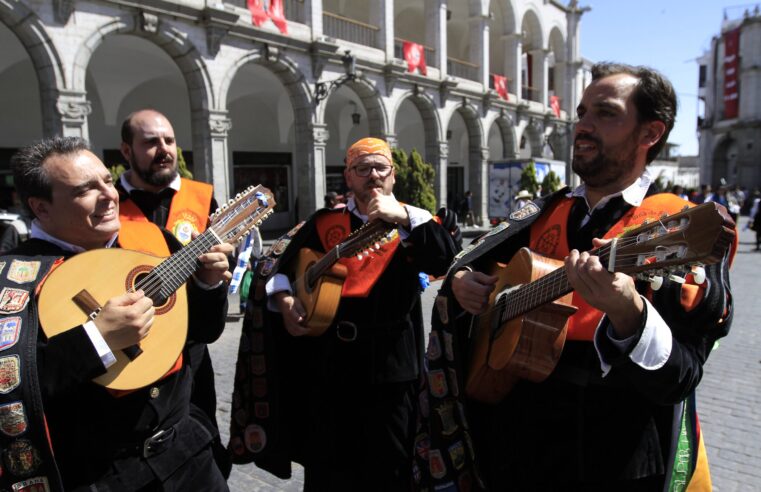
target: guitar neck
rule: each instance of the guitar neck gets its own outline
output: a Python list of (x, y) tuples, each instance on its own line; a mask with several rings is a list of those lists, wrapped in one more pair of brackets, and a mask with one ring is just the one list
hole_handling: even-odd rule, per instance
[(207, 252), (215, 245), (222, 243), (210, 227), (203, 233), (183, 248), (175, 253), (151, 270), (145, 278), (136, 284), (136, 288), (142, 288), (148, 296), (154, 299), (166, 299), (188, 280), (198, 267), (198, 256)]
[[(503, 308), (500, 318), (502, 323), (530, 312), (571, 292), (573, 289), (569, 282), (565, 268), (561, 267), (534, 281), (509, 291), (497, 300), (498, 305)], [(607, 263), (610, 255), (607, 249), (598, 251), (600, 260), (603, 265)]]
[(341, 257), (339, 250), (339, 246), (335, 246), (326, 254), (319, 259), (315, 264), (308, 268), (306, 274), (306, 283), (310, 288), (314, 287), (316, 282), (319, 277), (331, 269), (331, 268)]

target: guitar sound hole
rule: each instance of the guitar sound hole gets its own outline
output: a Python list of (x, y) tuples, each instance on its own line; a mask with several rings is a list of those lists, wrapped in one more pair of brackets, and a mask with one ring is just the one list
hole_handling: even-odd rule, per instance
[(135, 267), (128, 275), (126, 289), (135, 291), (141, 289), (145, 292), (145, 294), (153, 300), (153, 304), (156, 311), (156, 315), (160, 315), (170, 311), (176, 302), (176, 293), (173, 293), (167, 298), (162, 295), (162, 283), (160, 278), (154, 275), (149, 275), (153, 268), (146, 265)]

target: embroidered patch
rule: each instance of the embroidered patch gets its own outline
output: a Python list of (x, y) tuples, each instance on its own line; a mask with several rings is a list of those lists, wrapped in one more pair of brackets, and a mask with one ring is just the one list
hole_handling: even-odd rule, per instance
[(31, 282), (37, 278), (41, 265), (40, 261), (23, 261), (14, 259), (9, 268), (7, 275), (8, 280), (10, 280), (18, 284), (23, 284)]
[(241, 438), (236, 436), (230, 440), (229, 447), (235, 455), (239, 456), (245, 454), (245, 447)]
[(18, 401), (0, 406), (0, 430), (4, 434), (11, 437), (16, 437), (24, 433), (27, 428), (27, 421), (22, 401)]
[(286, 235), (289, 237), (292, 237), (296, 235), (296, 234), (301, 228), (305, 223), (307, 221), (302, 221), (291, 229)]
[(443, 334), (444, 346), (444, 351), (446, 359), (450, 361), (454, 361), (453, 346), (453, 334), (444, 332)]
[(550, 257), (554, 257), (555, 253), (560, 241), (561, 227), (558, 223), (550, 227), (543, 232), (534, 244), (534, 248), (536, 252), (542, 255)]
[(7, 313), (7, 314), (20, 312), (25, 308), (29, 300), (29, 292), (24, 290), (6, 287), (0, 291), (0, 313)]
[(275, 260), (271, 258), (266, 258), (260, 262), (259, 273), (261, 277), (268, 277), (273, 269), (275, 264)]
[(346, 229), (340, 225), (334, 225), (327, 230), (324, 238), (323, 242), (327, 247), (327, 249), (331, 249), (342, 241), (346, 237), (347, 233)]
[(437, 360), (441, 355), (441, 348), (438, 333), (434, 331), (430, 332), (427, 354), (429, 360)]
[(440, 479), (444, 477), (446, 473), (446, 467), (442, 456), (440, 451), (436, 449), (431, 449), (429, 452), (429, 470), (432, 477)]
[(18, 387), (20, 383), (20, 359), (18, 355), (13, 355), (0, 358), (0, 393), (6, 394), (12, 391)]
[(447, 401), (435, 409), (441, 423), (441, 431), (444, 436), (452, 435), (458, 428), (455, 418), (454, 409), (454, 401)]
[(433, 370), (429, 371), (429, 383), (431, 394), (439, 398), (444, 397), (447, 393), (448, 390), (446, 380), (446, 376), (443, 370), (439, 369), (440, 370)]
[(285, 251), (287, 247), (290, 242), (290, 238), (286, 237), (287, 238), (282, 238), (273, 245), (272, 253), (276, 256), (280, 256)]
[(244, 435), (244, 440), (246, 448), (253, 453), (258, 453), (262, 451), (266, 445), (267, 439), (265, 430), (260, 425), (252, 424), (246, 427)]
[(449, 447), (448, 450), (452, 464), (456, 470), (460, 470), (465, 464), (465, 453), (464, 446), (462, 441), (458, 441)]
[(20, 439), (10, 443), (3, 451), (3, 461), (9, 471), (15, 475), (22, 477), (32, 474), (38, 469), (41, 463), (41, 459), (39, 453), (29, 440), (25, 439)]
[(430, 437), (424, 433), (417, 436), (415, 442), (415, 451), (418, 456), (423, 460), (427, 460), (430, 447)]
[(514, 212), (510, 214), (509, 219), (516, 221), (521, 221), (538, 213), (540, 208), (532, 202), (528, 202), (525, 206)]
[(270, 416), (269, 407), (269, 402), (256, 402), (254, 406), (254, 414), (257, 418), (262, 419), (266, 419)]
[(505, 221), (503, 221), (483, 236), (480, 239), (477, 244), (480, 244), (486, 238), (494, 235), (497, 234), (510, 227), (509, 223)]
[(191, 241), (193, 232), (199, 232), (200, 220), (192, 211), (185, 210), (180, 212), (171, 229), (172, 234), (184, 245), (186, 245)]
[(9, 317), (0, 319), (0, 351), (7, 349), (16, 344), (19, 335), (22, 322), (20, 317), (16, 316), (17, 317)]
[(446, 297), (447, 296), (439, 295), (436, 298), (435, 303), (440, 320), (444, 324), (448, 324), (449, 319), (448, 318), (448, 301)]
[(50, 488), (47, 477), (42, 476), (40, 477), (36, 477), (21, 481), (16, 483), (11, 486), (13, 492), (50, 492)]

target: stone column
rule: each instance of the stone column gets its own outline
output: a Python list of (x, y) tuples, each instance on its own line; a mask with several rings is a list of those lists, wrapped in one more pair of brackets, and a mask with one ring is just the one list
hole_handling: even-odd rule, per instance
[(477, 225), (483, 225), (488, 219), (488, 181), (487, 177), (488, 169), (489, 151), (488, 147), (482, 147), (471, 151), (468, 174), (469, 180), (469, 188), (473, 195), (473, 208), (474, 218)]
[(479, 66), (478, 70), (477, 81), (481, 82), (487, 90), (489, 86), (489, 73), (491, 69), (489, 65), (490, 58), (489, 55), (489, 31), (488, 16), (478, 15), (469, 18), (470, 35), (470, 62), (477, 64)]
[(578, 104), (581, 93), (583, 81), (582, 66), (582, 60), (579, 47), (579, 31), (582, 14), (592, 9), (588, 7), (578, 8), (578, 0), (572, 0), (569, 4), (566, 16), (568, 34), (566, 44), (566, 52), (565, 93), (563, 94), (564, 102), (563, 109), (567, 111), (569, 115), (575, 114), (575, 109)]
[(508, 92), (514, 93), (519, 102), (522, 98), (522, 77), (521, 71), (522, 49), (522, 37), (520, 33), (514, 33), (501, 36), (505, 46), (505, 61), (504, 66), (505, 74), (508, 78)]
[[(228, 133), (232, 127), (232, 122), (228, 115), (227, 111), (214, 110), (209, 112), (209, 123), (211, 170), (210, 181), (214, 188), (215, 197), (220, 204), (225, 203), (230, 196), (234, 196), (238, 190), (232, 189), (232, 184), (231, 171), (232, 163), (228, 161)], [(209, 181), (208, 176), (206, 181)]]
[(391, 62), (394, 58), (394, 0), (375, 0), (370, 2), (370, 24), (375, 25), (379, 27), (379, 31), (377, 32), (376, 47), (384, 51), (386, 62)]
[(447, 141), (438, 141), (437, 145), (430, 147), (426, 154), (431, 154), (430, 163), (435, 167), (434, 188), (434, 192), (437, 200), (438, 208), (447, 206), (447, 180), (448, 158), (449, 150)]
[(446, 25), (447, 6), (445, 0), (425, 0), (425, 4), (424, 8), (426, 27), (426, 35), (425, 42), (426, 46), (432, 47), (435, 51), (433, 60), (426, 60), (429, 65), (439, 68), (441, 79), (445, 78), (447, 71), (447, 32)]
[(545, 106), (548, 106), (547, 86), (548, 74), (548, 62), (547, 57), (548, 51), (543, 49), (531, 50), (532, 60), (532, 67), (529, 68), (533, 71), (533, 83), (536, 90), (536, 100)]
[(322, 0), (306, 0), (304, 4), (305, 20), (306, 24), (310, 26), (312, 31), (312, 40), (315, 40), (319, 38), (323, 35), (323, 5)]
[(92, 110), (91, 103), (87, 100), (85, 92), (64, 90), (60, 90), (56, 102), (56, 114), (49, 113), (47, 117), (52, 117), (56, 119), (43, 126), (53, 133), (45, 136), (50, 137), (56, 135), (61, 135), (65, 137), (78, 137), (89, 140), (89, 133), (87, 119)]
[(322, 207), (326, 186), (325, 178), (326, 156), (326, 149), (329, 137), (329, 132), (326, 124), (311, 123), (308, 125), (309, 139), (308, 145), (312, 148), (311, 162), (298, 163), (298, 220), (303, 220), (316, 210)]
[(381, 138), (385, 140), (392, 149), (398, 146), (398, 139), (396, 134), (389, 133), (385, 133), (383, 134), (382, 134)]

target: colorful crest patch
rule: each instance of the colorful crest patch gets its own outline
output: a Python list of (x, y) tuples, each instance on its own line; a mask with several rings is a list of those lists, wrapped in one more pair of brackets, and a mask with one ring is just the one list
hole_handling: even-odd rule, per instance
[(266, 445), (267, 439), (265, 430), (260, 425), (252, 424), (246, 427), (244, 435), (244, 440), (246, 448), (253, 453), (257, 453), (262, 451)]
[(19, 335), (22, 322), (20, 317), (16, 316), (17, 317), (9, 317), (0, 319), (0, 351), (7, 349), (16, 344)]
[(187, 245), (191, 241), (193, 232), (199, 232), (200, 220), (192, 211), (184, 210), (178, 214), (177, 218), (171, 228), (172, 233), (183, 245)]
[(455, 444), (451, 445), (448, 449), (451, 461), (455, 469), (460, 470), (465, 464), (465, 453), (464, 446), (462, 441), (457, 441)]
[(16, 483), (12, 485), (12, 492), (50, 492), (50, 488), (47, 477), (41, 476), (43, 477), (36, 477), (32, 478)]
[(430, 449), (429, 452), (429, 470), (431, 475), (435, 478), (440, 479), (444, 477), (446, 473), (446, 466), (440, 451), (437, 449)]
[(18, 355), (13, 355), (0, 358), (0, 393), (6, 394), (12, 391), (18, 387), (20, 383), (20, 359)]
[(448, 436), (454, 433), (458, 428), (454, 412), (454, 401), (449, 401), (435, 408), (441, 423), (441, 431), (443, 435)]
[(540, 208), (532, 202), (528, 202), (525, 206), (509, 215), (509, 219), (516, 221), (521, 221), (538, 213)]
[(41, 459), (39, 453), (29, 440), (25, 439), (20, 439), (10, 443), (3, 451), (3, 461), (9, 471), (15, 475), (22, 477), (30, 475), (36, 471), (41, 463)]
[(282, 255), (285, 250), (290, 242), (290, 238), (286, 237), (287, 238), (282, 238), (273, 246), (272, 253), (277, 256)]
[(29, 292), (21, 289), (11, 288), (5, 287), (0, 292), (0, 313), (5, 313), (7, 314), (20, 312), (25, 308), (29, 300)]
[(429, 383), (431, 394), (436, 397), (440, 398), (444, 397), (447, 393), (448, 389), (447, 387), (446, 376), (443, 370), (439, 369), (440, 370), (431, 370), (429, 373)]
[(11, 437), (16, 437), (24, 433), (27, 428), (27, 421), (22, 401), (18, 401), (0, 406), (0, 430), (4, 434)]
[(7, 275), (7, 279), (19, 284), (23, 284), (31, 282), (37, 278), (41, 265), (40, 261), (23, 261), (14, 259), (9, 268)]

